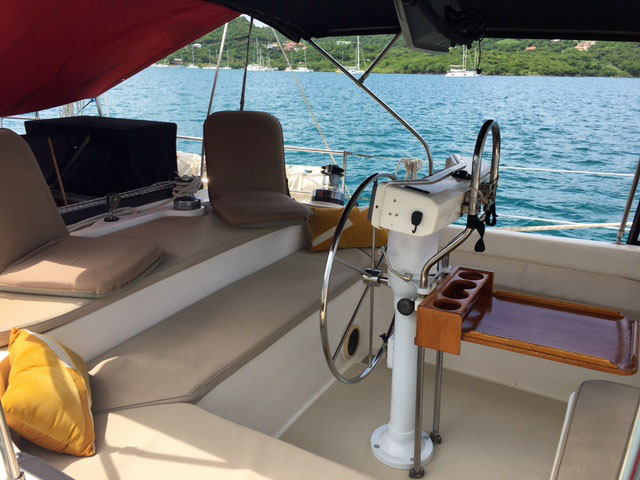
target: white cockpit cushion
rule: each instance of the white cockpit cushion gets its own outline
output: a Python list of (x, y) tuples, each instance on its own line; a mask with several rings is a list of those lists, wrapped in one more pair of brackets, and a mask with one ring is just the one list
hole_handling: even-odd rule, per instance
[(92, 238), (78, 237), (68, 235), (60, 239), (49, 243), (8, 267), (0, 275), (0, 291), (35, 294), (94, 298), (110, 294), (130, 283), (153, 268), (162, 256), (162, 250), (152, 243), (141, 239), (109, 238), (104, 237)]
[(78, 458), (46, 451), (35, 446), (28, 451), (77, 480), (177, 479), (256, 480), (329, 480), (362, 480), (370, 478), (351, 469), (323, 458), (292, 445), (221, 418), (193, 405), (180, 403), (137, 408), (96, 415), (95, 420), (97, 453), (94, 457)]
[(616, 478), (627, 446), (640, 399), (640, 389), (614, 382), (599, 380), (590, 380), (581, 384), (569, 406), (565, 428), (562, 434), (551, 477), (552, 480), (612, 479)]

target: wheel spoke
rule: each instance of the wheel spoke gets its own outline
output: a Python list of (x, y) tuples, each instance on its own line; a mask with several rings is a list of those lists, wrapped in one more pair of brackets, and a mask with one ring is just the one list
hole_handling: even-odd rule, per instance
[[(341, 373), (336, 364), (336, 360), (348, 337), (349, 331), (353, 326), (368, 290), (373, 292), (374, 284), (382, 283), (386, 284), (386, 278), (380, 276), (375, 270), (382, 263), (383, 257), (378, 258), (375, 251), (375, 235), (370, 257), (371, 262), (363, 262), (366, 267), (359, 267), (347, 261), (337, 257), (341, 237), (353, 208), (357, 205), (357, 200), (365, 189), (373, 182), (385, 178), (395, 182), (396, 178), (393, 174), (381, 173), (376, 173), (364, 180), (356, 190), (347, 204), (338, 222), (329, 251), (325, 267), (321, 289), (320, 328), (323, 355), (331, 372), (336, 379), (345, 384), (354, 384), (365, 378), (376, 366), (385, 353), (385, 347), (384, 343), (375, 353), (372, 347), (372, 332), (369, 341), (369, 362), (360, 373), (354, 376), (348, 377)], [(342, 335), (338, 348), (334, 352), (329, 344), (328, 321), (329, 288), (333, 268), (336, 262), (361, 275), (366, 283), (366, 287), (346, 328)], [(371, 307), (370, 326), (373, 322), (373, 311)], [(368, 254), (367, 250), (363, 249), (364, 254)]]
[(362, 275), (366, 275), (366, 274), (365, 270), (352, 264), (349, 262), (340, 258), (336, 255), (335, 260), (341, 264), (349, 268)]
[(363, 292), (349, 321), (344, 331), (340, 341), (331, 359), (335, 362), (337, 358), (339, 353), (343, 346), (345, 342), (349, 332), (358, 314), (364, 299), (368, 291), (372, 288), (371, 285), (367, 285)]

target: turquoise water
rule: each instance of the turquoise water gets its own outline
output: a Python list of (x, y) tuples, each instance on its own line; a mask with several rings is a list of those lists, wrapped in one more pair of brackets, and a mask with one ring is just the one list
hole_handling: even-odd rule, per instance
[[(640, 79), (520, 77), (455, 78), (426, 75), (374, 75), (367, 80), (367, 85), (408, 121), (429, 142), (438, 170), (451, 153), (471, 156), (479, 128), (487, 117), (499, 120), (502, 134), (502, 164), (511, 166), (633, 173), (640, 154)], [(333, 73), (299, 73), (299, 78), (332, 149), (392, 157), (424, 157), (424, 151), (419, 143), (378, 105), (342, 75)], [(632, 179), (502, 170), (497, 213), (589, 223), (620, 221)], [(214, 70), (151, 67), (113, 89), (106, 95), (111, 116), (176, 121), (180, 135), (201, 136)], [(245, 109), (269, 111), (281, 120), (287, 145), (324, 147), (290, 72), (249, 72)], [(213, 110), (238, 110), (242, 71), (221, 71)], [(352, 190), (371, 172), (396, 170), (393, 161), (352, 158), (349, 164), (349, 183)], [(556, 235), (607, 241), (615, 241), (615, 230), (577, 230), (552, 232)], [(289, 163), (322, 165), (330, 159), (322, 155), (286, 153)], [(499, 218), (498, 226), (542, 224), (537, 222)], [(200, 145), (181, 141), (179, 149), (199, 153)]]

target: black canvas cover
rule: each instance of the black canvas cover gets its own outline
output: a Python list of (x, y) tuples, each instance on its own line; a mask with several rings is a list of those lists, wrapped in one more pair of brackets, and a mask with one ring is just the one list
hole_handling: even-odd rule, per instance
[[(640, 3), (636, 0), (621, 0), (613, 2), (602, 0), (544, 0), (528, 1), (514, 0), (506, 1), (484, 0), (402, 0), (405, 4), (438, 11), (444, 22), (434, 22), (445, 36), (453, 30), (464, 30), (468, 18), (480, 19), (482, 24), (482, 36), (502, 38), (533, 38), (640, 41)], [(238, 0), (210, 0), (242, 13), (248, 14), (276, 28), (293, 40), (316, 37), (394, 33), (400, 31), (400, 25), (393, 0)]]
[(175, 123), (101, 117), (82, 116), (25, 122), (26, 138), (36, 156), (46, 180), (52, 188), (59, 189), (48, 142), (51, 138), (66, 192), (84, 197), (101, 197), (113, 192), (122, 192), (151, 185), (156, 182), (171, 180), (177, 170), (176, 149), (176, 136), (177, 128)]

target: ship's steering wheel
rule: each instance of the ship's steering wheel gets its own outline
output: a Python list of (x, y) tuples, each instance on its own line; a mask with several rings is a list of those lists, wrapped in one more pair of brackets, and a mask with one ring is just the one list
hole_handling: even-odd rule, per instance
[[(373, 229), (369, 266), (363, 267), (356, 266), (337, 256), (341, 238), (350, 216), (360, 197), (369, 185), (373, 184), (374, 191), (379, 180), (384, 178), (395, 181), (396, 176), (386, 173), (377, 173), (368, 177), (356, 190), (345, 208), (337, 225), (328, 254), (324, 272), (321, 293), (320, 328), (323, 353), (329, 368), (335, 378), (346, 384), (353, 384), (362, 380), (372, 372), (384, 354), (387, 340), (393, 329), (393, 321), (383, 339), (383, 343), (374, 354), (373, 350), (374, 290), (379, 285), (388, 285), (388, 280), (379, 269), (385, 256), (376, 257), (376, 228)], [(469, 195), (468, 211), (469, 215), (477, 218), (479, 207), (484, 204), (486, 210), (483, 218), (491, 225), (495, 224), (495, 198), (498, 181), (498, 169), (500, 158), (500, 132), (498, 124), (493, 120), (487, 120), (482, 126), (478, 135), (474, 153), (471, 187), (476, 190)], [(358, 273), (361, 277), (365, 287), (335, 349), (331, 349), (328, 326), (329, 290), (333, 270), (336, 261)], [(357, 375), (348, 377), (341, 372), (336, 363), (354, 324), (364, 301), (369, 295), (369, 327), (367, 364)], [(482, 160), (482, 152), (489, 133), (492, 133), (492, 162), (489, 182), (480, 185), (480, 167)], [(468, 238), (473, 229), (466, 228), (466, 235), (460, 235), (426, 264), (421, 275), (423, 284), (428, 276), (429, 269), (443, 256), (454, 249)], [(484, 232), (484, 225), (475, 226)], [(485, 193), (480, 192), (484, 189)]]
[[(333, 375), (340, 381), (346, 384), (356, 383), (365, 378), (375, 367), (383, 356), (386, 347), (385, 341), (374, 354), (373, 349), (373, 317), (374, 291), (375, 287), (381, 284), (385, 284), (386, 279), (379, 270), (383, 257), (377, 258), (376, 251), (376, 228), (373, 229), (371, 249), (370, 253), (371, 261), (369, 266), (360, 268), (338, 257), (337, 254), (341, 238), (350, 216), (360, 197), (370, 184), (376, 186), (379, 179), (384, 178), (391, 180), (397, 180), (394, 175), (386, 173), (377, 173), (368, 177), (355, 191), (344, 210), (339, 221), (329, 250), (323, 278), (321, 293), (320, 328), (323, 352), (329, 368)], [(361, 275), (365, 287), (335, 349), (330, 347), (328, 325), (329, 289), (332, 273), (336, 262), (340, 263), (355, 271)], [(367, 365), (356, 376), (348, 377), (342, 374), (336, 364), (340, 352), (355, 322), (361, 307), (368, 295), (370, 303), (369, 314), (369, 336), (368, 340), (369, 350)]]

